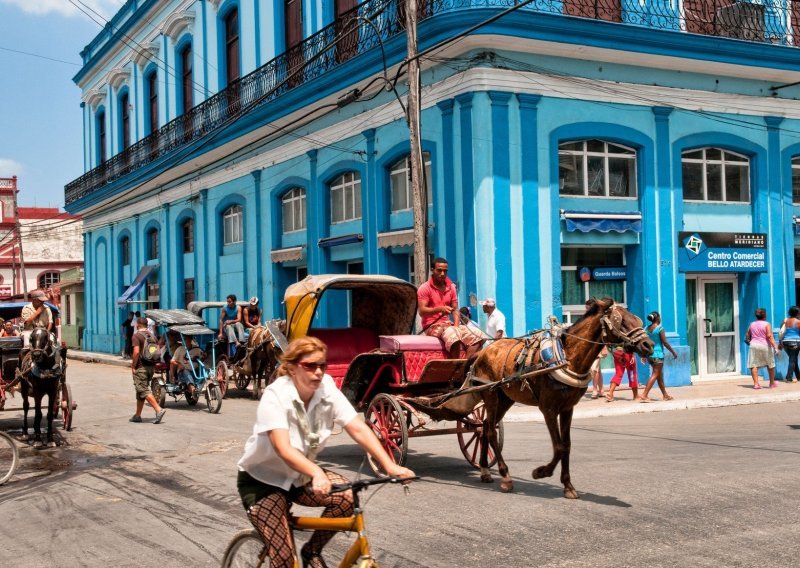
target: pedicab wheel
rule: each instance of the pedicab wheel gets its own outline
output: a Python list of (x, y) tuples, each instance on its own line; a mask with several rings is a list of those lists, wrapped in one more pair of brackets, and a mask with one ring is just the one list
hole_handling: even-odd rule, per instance
[(220, 412), (222, 401), (222, 396), (219, 388), (217, 384), (209, 383), (204, 392), (205, 399), (208, 411), (215, 414)]
[(150, 385), (150, 389), (159, 406), (164, 407), (166, 400), (166, 390), (164, 386), (160, 382), (158, 377), (152, 377)]
[[(375, 396), (370, 403), (365, 414), (365, 419), (380, 441), (383, 447), (395, 463), (399, 465), (404, 465), (407, 457), (408, 441), (406, 414), (404, 410), (393, 396), (381, 393)], [(369, 457), (370, 466), (377, 475), (385, 475), (376, 461)]]
[(74, 410), (76, 407), (73, 400), (71, 392), (71, 388), (67, 383), (62, 383), (61, 390), (60, 406), (63, 418), (63, 426), (64, 430), (69, 431), (72, 429), (72, 425)]
[(249, 376), (245, 375), (245, 374), (234, 371), (236, 388), (243, 391), (246, 390), (251, 380)]
[(216, 370), (216, 378), (219, 388), (220, 393), (222, 398), (226, 397), (228, 389), (228, 376), (229, 371), (227, 363), (223, 360), (220, 360), (217, 365)]
[(256, 530), (251, 529), (241, 531), (235, 535), (228, 545), (223, 556), (222, 564), (222, 568), (247, 567), (262, 567), (267, 568), (269, 564), (267, 556), (267, 550), (263, 541)]
[[(480, 468), (479, 463), (483, 441), (481, 437), (483, 428), (483, 421), (486, 413), (484, 405), (480, 404), (475, 409), (462, 419), (457, 420), (457, 435), (459, 446), (463, 455), (472, 466), (476, 468)], [(498, 446), (502, 450), (504, 439), (504, 429), (502, 421), (496, 425), (497, 432)], [(490, 445), (487, 456), (488, 460), (488, 466), (491, 467), (497, 462), (496, 456)]]
[(0, 432), (0, 485), (2, 485), (11, 478), (17, 468), (19, 461), (19, 455), (17, 446), (11, 437), (4, 432)]

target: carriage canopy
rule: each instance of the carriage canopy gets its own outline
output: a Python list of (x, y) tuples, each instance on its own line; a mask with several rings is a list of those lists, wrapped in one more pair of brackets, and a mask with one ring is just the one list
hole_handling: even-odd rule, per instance
[[(7, 320), (16, 318), (21, 316), (22, 309), (30, 302), (5, 302), (0, 304), (0, 318)], [(51, 311), (54, 318), (59, 317), (59, 308), (49, 302), (43, 302)]]
[(200, 324), (201, 326), (206, 323), (201, 316), (188, 310), (178, 309), (151, 309), (144, 312), (145, 316), (151, 319), (157, 324), (167, 326)]
[(412, 332), (417, 310), (417, 299), (416, 288), (410, 283), (395, 277), (382, 275), (310, 275), (303, 280), (288, 287), (284, 296), (287, 324), (287, 337), (289, 341), (307, 335), (322, 296), (326, 290), (349, 290), (350, 326), (372, 329), (379, 335), (393, 335), (408, 334)]

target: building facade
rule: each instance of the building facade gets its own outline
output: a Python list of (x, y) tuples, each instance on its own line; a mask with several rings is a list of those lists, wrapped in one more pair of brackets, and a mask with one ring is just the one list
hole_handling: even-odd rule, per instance
[[(776, 327), (797, 296), (795, 216), (800, 195), (800, 72), (797, 3), (620, 1), (422, 0), (418, 10), (422, 76), (422, 142), (426, 167), (430, 253), (447, 258), (463, 305), (488, 296), (496, 298), (513, 336), (542, 327), (551, 313), (568, 322), (580, 314), (587, 297), (609, 295), (643, 317), (656, 309), (679, 356), (664, 371), (670, 384), (719, 379), (747, 372), (744, 332), (756, 307), (765, 307)], [(66, 209), (85, 216), (86, 306), (85, 348), (116, 353), (127, 299), (178, 308), (192, 299), (260, 296), (267, 317), (282, 317), (282, 290), (308, 273), (365, 272), (412, 278), (408, 130), (404, 116), (406, 46), (403, 1), (257, 0), (129, 0), (106, 29), (82, 51), (84, 65), (75, 78), (83, 93), (85, 174), (65, 187)], [(335, 314), (322, 313), (319, 326), (337, 323)]]

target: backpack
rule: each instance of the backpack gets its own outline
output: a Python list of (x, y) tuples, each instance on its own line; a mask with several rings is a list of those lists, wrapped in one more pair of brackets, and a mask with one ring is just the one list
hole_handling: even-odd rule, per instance
[(157, 343), (157, 341), (153, 335), (148, 332), (140, 332), (144, 339), (143, 345), (139, 357), (142, 364), (149, 365), (154, 365), (160, 361), (160, 348)]

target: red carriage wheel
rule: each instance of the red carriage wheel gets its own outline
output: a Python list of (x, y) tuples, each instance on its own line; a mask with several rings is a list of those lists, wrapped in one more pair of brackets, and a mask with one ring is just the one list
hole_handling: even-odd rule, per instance
[(221, 398), (225, 399), (228, 389), (228, 383), (229, 373), (228, 366), (225, 360), (221, 360), (217, 363), (216, 372), (216, 378), (219, 388)]
[(72, 429), (73, 414), (76, 406), (73, 400), (70, 386), (66, 383), (62, 383), (61, 386), (60, 409), (63, 417), (63, 426), (64, 430), (69, 431)]
[[(365, 414), (366, 421), (378, 438), (386, 451), (397, 465), (404, 465), (407, 457), (408, 443), (408, 435), (406, 411), (402, 408), (395, 398), (389, 395), (381, 393), (375, 396), (370, 403)], [(377, 475), (385, 475), (374, 458), (369, 457), (370, 466)]]
[[(472, 466), (476, 468), (480, 467), (479, 463), (483, 442), (481, 438), (484, 417), (486, 413), (483, 404), (479, 404), (475, 409), (462, 419), (457, 421), (457, 435), (460, 449), (463, 455)], [(502, 450), (504, 439), (504, 430), (502, 421), (496, 426), (498, 443), (500, 450)], [(490, 446), (488, 449), (488, 466), (491, 467), (496, 463), (496, 455)]]

